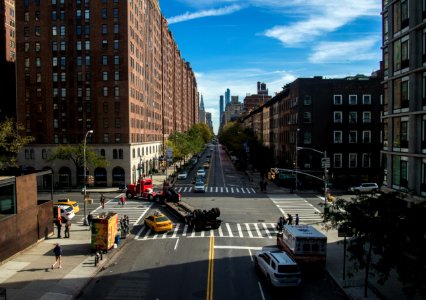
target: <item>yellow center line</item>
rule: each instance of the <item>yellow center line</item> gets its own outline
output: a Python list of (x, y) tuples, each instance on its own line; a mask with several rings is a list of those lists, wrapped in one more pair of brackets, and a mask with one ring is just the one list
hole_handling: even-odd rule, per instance
[(207, 285), (206, 300), (213, 300), (213, 283), (214, 263), (214, 236), (211, 236), (210, 239), (209, 255), (208, 270)]

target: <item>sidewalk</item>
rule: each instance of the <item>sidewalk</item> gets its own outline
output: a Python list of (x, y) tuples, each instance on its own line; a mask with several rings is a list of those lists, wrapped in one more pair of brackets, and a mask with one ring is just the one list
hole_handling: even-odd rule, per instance
[[(120, 248), (111, 250), (108, 254), (104, 254), (102, 259), (95, 267), (95, 256), (91, 253), (90, 246), (90, 234), (89, 227), (81, 224), (73, 224), (71, 228), (70, 238), (56, 238), (56, 228), (54, 234), (48, 238), (17, 254), (4, 263), (0, 265), (0, 288), (6, 288), (6, 296), (8, 300), (33, 299), (74, 299), (82, 289), (103, 265), (105, 265)], [(61, 269), (56, 268), (52, 270), (51, 267), (55, 260), (53, 249), (56, 243), (60, 244), (63, 250)]]

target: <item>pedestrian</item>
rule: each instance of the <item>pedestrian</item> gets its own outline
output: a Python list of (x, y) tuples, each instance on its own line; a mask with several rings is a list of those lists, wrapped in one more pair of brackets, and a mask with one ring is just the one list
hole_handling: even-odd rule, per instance
[(277, 223), (278, 230), (281, 232), (285, 223), (285, 220), (283, 216), (280, 216)]
[(263, 184), (263, 191), (266, 192), (267, 188), (267, 181), (264, 181)]
[(291, 214), (287, 214), (287, 221), (288, 225), (293, 225), (293, 218)]
[(87, 221), (88, 219), (88, 225), (91, 226), (93, 218), (93, 216), (91, 212), (88, 214)]
[(68, 238), (70, 237), (70, 235), (71, 222), (70, 220), (66, 220), (68, 221), (65, 224), (65, 236), (63, 237)]
[(105, 207), (105, 196), (102, 194), (101, 193), (100, 202), (103, 210)]
[(295, 225), (299, 225), (299, 220), (300, 222), (299, 217), (299, 216), (297, 213), (295, 216)]
[(62, 268), (61, 259), (62, 252), (62, 248), (60, 247), (59, 243), (57, 243), (54, 248), (53, 250), (56, 259), (54, 264), (52, 264), (51, 269), (53, 270), (57, 263), (59, 263), (59, 268)]
[(57, 227), (57, 238), (61, 238), (61, 232), (62, 224), (61, 217), (59, 217), (55, 220), (55, 224)]
[(125, 202), (125, 196), (123, 196), (125, 195), (121, 196), (120, 201), (122, 206), (124, 206)]

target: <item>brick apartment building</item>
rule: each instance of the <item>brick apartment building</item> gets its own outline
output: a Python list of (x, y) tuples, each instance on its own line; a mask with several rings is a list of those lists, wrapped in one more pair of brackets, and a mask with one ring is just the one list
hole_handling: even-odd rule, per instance
[(383, 33), (384, 95), (382, 119), (384, 127), (382, 157), (384, 169), (383, 185), (391, 189), (410, 191), (415, 196), (423, 199), (426, 195), (426, 0), (403, 0), (393, 1), (383, 0)]
[[(25, 148), (19, 158), (20, 163), (27, 168), (42, 169), (53, 168), (55, 184), (63, 186), (75, 186), (82, 183), (83, 171), (77, 169), (68, 161), (47, 161), (49, 154), (59, 144), (81, 144), (89, 130), (93, 130), (93, 134), (87, 134), (87, 144), (109, 161), (110, 165), (104, 168), (89, 169), (88, 174), (94, 175), (96, 186), (114, 186), (135, 181), (141, 172), (146, 172), (158, 166), (158, 158), (165, 154), (165, 141), (173, 131), (185, 131), (198, 121), (198, 96), (196, 79), (190, 64), (184, 61), (159, 7), (158, 0), (124, 1), (112, 0), (74, 1), (54, 0), (48, 1), (26, 0), (16, 2), (17, 78), (17, 103), (18, 121), (25, 126), (26, 134), (36, 137), (35, 143)], [(75, 180), (77, 171), (80, 179)]]
[(0, 0), (0, 76), (0, 89), (2, 92), (2, 100), (0, 103), (0, 122), (4, 120), (6, 116), (16, 118), (16, 106), (15, 69), (16, 49), (15, 34), (16, 36), (15, 25), (15, 15), (14, 0)]
[[(288, 169), (296, 168), (303, 172), (322, 177), (323, 171), (321, 160), (325, 151), (331, 162), (328, 175), (331, 181), (337, 186), (343, 188), (352, 184), (364, 181), (370, 181), (379, 182), (380, 170), (380, 142), (381, 124), (380, 117), (382, 92), (379, 77), (356, 76), (339, 79), (325, 79), (321, 77), (307, 78), (300, 78), (289, 84), (283, 90), (262, 106), (243, 119), (245, 126), (251, 127), (257, 135), (262, 137), (263, 143), (273, 149), (276, 167)], [(299, 175), (299, 182), (302, 186), (311, 184), (309, 179)]]

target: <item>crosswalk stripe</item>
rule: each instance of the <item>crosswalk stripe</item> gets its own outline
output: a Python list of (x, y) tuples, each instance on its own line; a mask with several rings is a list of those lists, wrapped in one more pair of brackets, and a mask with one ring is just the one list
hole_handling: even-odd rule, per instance
[(229, 233), (229, 236), (232, 237), (233, 237), (233, 235), (232, 231), (230, 227), (230, 224), (228, 223), (226, 223), (226, 227)]
[(180, 225), (178, 222), (175, 226), (174, 230), (173, 235), (172, 237), (176, 237), (178, 230), (180, 226)]
[(270, 239), (271, 237), (271, 236), (268, 229), (266, 224), (264, 223), (262, 223), (263, 227), (265, 231), (265, 232)]
[(248, 223), (245, 223), (246, 228), (248, 233), (251, 239), (252, 237), (253, 239), (253, 235), (250, 229), (250, 227)]
[(220, 227), (218, 228), (219, 234), (220, 235), (218, 236), (223, 237), (223, 232), (222, 227)]
[(241, 229), (241, 225), (239, 224), (237, 224), (237, 226), (240, 238), (241, 237), (243, 237), (243, 234)]
[(261, 237), (261, 235), (260, 231), (258, 227), (258, 225), (256, 222), (254, 225), (256, 231), (258, 235), (258, 237)]

